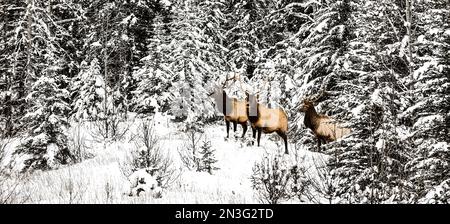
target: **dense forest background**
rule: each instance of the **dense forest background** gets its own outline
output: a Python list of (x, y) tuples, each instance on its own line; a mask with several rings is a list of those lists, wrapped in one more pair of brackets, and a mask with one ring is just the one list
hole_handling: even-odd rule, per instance
[[(353, 131), (349, 137), (325, 146), (323, 152), (333, 157), (329, 162), (329, 195), (346, 199), (349, 203), (416, 202), (450, 202), (450, 4), (448, 0), (213, 0), (135, 0), (93, 1), (57, 0), (0, 0), (0, 130), (2, 139), (20, 137), (24, 138), (16, 153), (33, 154), (25, 169), (49, 169), (55, 166), (47, 161), (50, 149), (58, 164), (72, 163), (74, 158), (68, 146), (66, 129), (74, 123), (83, 121), (98, 122), (104, 138), (113, 141), (120, 134), (117, 126), (131, 112), (144, 117), (156, 112), (172, 114), (184, 129), (199, 127), (217, 117), (213, 102), (208, 95), (215, 84), (229, 74), (238, 73), (244, 84), (260, 90), (263, 102), (274, 107), (283, 107), (289, 116), (289, 141), (316, 150), (314, 135), (303, 125), (303, 114), (298, 111), (302, 99), (324, 90), (325, 94), (317, 102), (317, 110), (346, 123)], [(244, 97), (240, 87), (235, 85), (228, 90), (235, 97)]]

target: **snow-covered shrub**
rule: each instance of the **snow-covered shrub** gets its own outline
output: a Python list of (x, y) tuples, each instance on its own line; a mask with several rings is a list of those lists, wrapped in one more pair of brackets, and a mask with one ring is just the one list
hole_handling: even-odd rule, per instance
[(10, 171), (10, 167), (6, 165), (5, 156), (5, 152), (6, 148), (9, 143), (8, 139), (0, 139), (0, 204), (18, 204), (25, 203), (29, 200), (29, 196), (30, 192), (22, 189), (24, 185), (28, 180), (28, 174), (19, 174)]
[(179, 154), (181, 160), (185, 166), (190, 170), (194, 170), (198, 172), (207, 172), (211, 174), (215, 170), (220, 169), (214, 165), (217, 161), (215, 158), (215, 150), (212, 146), (211, 143), (204, 134), (194, 129), (190, 129), (186, 134), (187, 139), (184, 144), (183, 147), (178, 149)]
[(60, 203), (71, 204), (75, 204), (82, 203), (84, 199), (88, 187), (85, 181), (82, 179), (74, 177), (69, 167), (67, 174), (59, 176), (60, 180), (60, 186), (56, 188), (60, 191), (58, 192), (54, 191), (58, 194), (60, 202)]
[(130, 125), (125, 122), (126, 118), (125, 114), (122, 114), (120, 109), (116, 108), (117, 107), (112, 106), (110, 110), (109, 108), (106, 115), (94, 121), (93, 124), (92, 136), (99, 142), (110, 141), (119, 141), (123, 139), (130, 128)]
[(311, 201), (312, 196), (310, 192), (311, 179), (308, 178), (305, 167), (301, 166), (299, 164), (290, 166), (289, 171), (289, 175), (291, 176), (291, 180), (288, 183), (288, 187), (287, 191), (290, 198), (296, 198), (300, 201), (303, 202), (307, 200)]
[(153, 176), (149, 173), (147, 169), (141, 169), (134, 172), (130, 175), (129, 180), (131, 187), (130, 191), (129, 196), (140, 196), (141, 192), (148, 193), (150, 193), (154, 198), (158, 198), (162, 197), (162, 188), (160, 187), (158, 182), (155, 176)]
[(30, 199), (31, 192), (27, 189), (24, 188), (25, 184), (29, 181), (28, 174), (15, 174), (11, 175), (4, 173), (4, 171), (0, 170), (0, 204), (19, 204), (28, 203)]
[(420, 200), (419, 199), (419, 203), (438, 204), (450, 204), (450, 179), (447, 179), (437, 186), (436, 186), (429, 190), (425, 197)]
[(308, 180), (304, 178), (304, 169), (296, 165), (291, 165), (286, 162), (281, 155), (277, 155), (264, 157), (262, 161), (255, 164), (251, 178), (252, 183), (252, 187), (255, 191), (260, 201), (264, 203), (277, 204), (283, 200), (288, 200), (294, 197), (301, 198), (307, 189)]
[[(122, 166), (122, 170), (126, 176), (131, 178), (132, 189), (135, 189), (135, 193), (138, 193), (143, 190), (148, 189), (148, 181), (138, 186), (138, 183), (135, 183), (135, 179), (139, 177), (148, 179), (150, 175), (156, 181), (156, 187), (163, 189), (171, 186), (180, 175), (178, 171), (175, 167), (171, 158), (162, 152), (159, 143), (159, 138), (156, 134), (156, 131), (154, 127), (154, 122), (151, 120), (145, 120), (141, 127), (139, 128), (140, 132), (135, 141), (138, 150), (131, 152), (127, 166)], [(143, 175), (145, 171), (149, 175)], [(129, 194), (133, 196), (138, 194)]]
[(302, 202), (302, 198), (306, 198), (309, 203), (329, 203), (327, 204), (339, 203), (339, 195), (336, 194), (337, 184), (335, 180), (332, 175), (333, 172), (327, 164), (328, 160), (326, 156), (318, 156), (316, 157), (312, 157), (307, 160), (303, 157), (300, 161), (296, 161), (299, 167), (302, 167), (303, 171), (301, 178), (307, 183), (307, 188), (299, 198)]
[(93, 155), (87, 151), (89, 147), (86, 143), (86, 139), (82, 132), (81, 133), (81, 128), (82, 124), (77, 124), (69, 135), (68, 138), (68, 146), (74, 158), (74, 162), (80, 162), (84, 160), (84, 159), (88, 159), (93, 157)]
[(211, 142), (207, 140), (205, 140), (200, 147), (201, 163), (200, 171), (205, 171), (211, 174), (214, 170), (218, 170), (219, 168), (214, 164), (218, 161), (215, 158), (215, 150), (216, 149), (212, 148)]

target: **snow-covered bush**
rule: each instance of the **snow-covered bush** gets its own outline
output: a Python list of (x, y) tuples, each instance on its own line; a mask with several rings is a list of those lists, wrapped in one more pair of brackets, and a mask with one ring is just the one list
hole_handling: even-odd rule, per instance
[(22, 189), (24, 185), (28, 180), (28, 174), (18, 174), (14, 172), (11, 172), (10, 168), (5, 160), (5, 152), (6, 148), (9, 143), (8, 139), (0, 139), (0, 204), (19, 204), (28, 202), (30, 192)]
[(78, 123), (69, 134), (68, 139), (68, 146), (70, 151), (74, 158), (74, 162), (80, 162), (84, 160), (84, 159), (88, 159), (93, 157), (92, 153), (88, 152), (89, 147), (86, 143), (86, 138), (82, 132), (81, 130), (82, 128), (82, 124)]
[(187, 139), (182, 147), (178, 149), (181, 161), (183, 162), (184, 166), (190, 170), (194, 170), (198, 172), (207, 172), (211, 174), (215, 170), (220, 169), (215, 165), (217, 161), (215, 158), (215, 150), (212, 146), (211, 143), (204, 134), (196, 130), (190, 129), (186, 134)]
[(107, 110), (107, 114), (101, 118), (94, 121), (93, 124), (92, 136), (99, 142), (112, 141), (118, 141), (123, 140), (126, 134), (129, 130), (130, 126), (126, 121), (126, 115), (121, 113), (121, 111), (118, 107), (111, 106), (111, 108)]
[(140, 196), (141, 192), (143, 192), (146, 194), (150, 193), (154, 198), (158, 198), (162, 197), (162, 188), (160, 187), (156, 177), (150, 175), (148, 170), (146, 169), (141, 169), (134, 172), (130, 175), (129, 179), (130, 185), (131, 183), (129, 196)]
[(251, 177), (252, 187), (256, 192), (259, 199), (262, 203), (277, 204), (284, 200), (288, 200), (294, 198), (302, 198), (308, 188), (309, 182), (305, 177), (305, 170), (296, 164), (292, 165), (285, 160), (284, 160), (282, 155), (277, 155), (264, 157), (262, 161), (255, 164), (253, 168), (253, 173)]
[[(128, 161), (125, 161), (129, 164), (123, 164), (122, 170), (126, 176), (130, 178), (132, 190), (134, 189), (134, 193), (130, 193), (130, 195), (139, 195), (139, 191), (146, 191), (157, 188), (161, 190), (170, 187), (180, 175), (178, 171), (175, 167), (171, 158), (169, 155), (164, 154), (161, 149), (159, 143), (159, 138), (155, 132), (154, 123), (152, 120), (144, 120), (142, 126), (138, 129), (140, 132), (135, 140), (135, 144), (138, 150), (132, 151)], [(155, 187), (148, 184), (154, 182), (150, 179), (154, 179)], [(140, 182), (136, 180), (140, 178), (145, 178)], [(160, 197), (162, 192), (160, 192), (158, 197)]]
[(419, 203), (436, 204), (450, 204), (450, 179), (447, 179), (437, 186), (436, 186), (429, 190), (425, 197), (420, 200), (419, 199)]

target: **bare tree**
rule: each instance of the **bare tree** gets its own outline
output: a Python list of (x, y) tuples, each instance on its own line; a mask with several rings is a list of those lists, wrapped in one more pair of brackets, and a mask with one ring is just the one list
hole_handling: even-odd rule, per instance
[(189, 129), (185, 135), (187, 139), (182, 147), (178, 149), (179, 154), (181, 160), (185, 167), (190, 170), (194, 170), (198, 172), (202, 172), (205, 171), (211, 174), (215, 170), (220, 169), (214, 164), (218, 161), (215, 158), (215, 150), (212, 146), (211, 143), (205, 135), (197, 130), (193, 129)]
[(75, 126), (71, 134), (68, 139), (69, 141), (69, 149), (74, 157), (75, 161), (73, 162), (80, 162), (84, 160), (85, 159), (93, 157), (93, 155), (88, 152), (89, 147), (86, 143), (86, 141), (85, 137), (82, 132), (82, 129), (83, 123), (80, 122)]
[(199, 171), (200, 165), (200, 158), (199, 154), (201, 141), (203, 134), (194, 130), (188, 130), (185, 135), (187, 139), (182, 147), (178, 149), (179, 154), (181, 160), (185, 167), (189, 169), (190, 170), (194, 169), (198, 171)]
[(72, 204), (81, 203), (87, 190), (87, 184), (83, 181), (79, 179), (80, 180), (77, 180), (73, 177), (71, 169), (69, 167), (68, 171), (67, 176), (61, 176), (61, 183), (59, 195), (60, 198), (62, 203)]
[(9, 166), (5, 164), (5, 151), (8, 144), (10, 143), (8, 139), (0, 139), (0, 204), (22, 204), (28, 202), (30, 199), (30, 192), (24, 189), (24, 185), (29, 181), (28, 174), (17, 173), (13, 172)]

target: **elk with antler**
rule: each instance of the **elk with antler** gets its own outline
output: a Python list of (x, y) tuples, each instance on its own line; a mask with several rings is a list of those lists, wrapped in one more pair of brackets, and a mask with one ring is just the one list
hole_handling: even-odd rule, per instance
[(233, 123), (234, 132), (237, 128), (237, 124), (240, 124), (243, 129), (242, 139), (245, 135), (247, 130), (247, 125), (248, 117), (246, 112), (246, 108), (247, 102), (244, 100), (239, 100), (235, 98), (231, 98), (227, 96), (227, 94), (224, 89), (228, 81), (232, 80), (236, 80), (235, 76), (231, 78), (227, 77), (222, 86), (215, 86), (215, 92), (209, 95), (214, 94), (216, 105), (220, 112), (224, 114), (224, 119), (226, 123), (227, 135), (227, 139), (229, 136), (230, 123)]
[(304, 125), (312, 130), (317, 138), (319, 151), (320, 151), (320, 147), (322, 143), (328, 143), (334, 141), (343, 137), (351, 133), (351, 129), (342, 127), (341, 125), (329, 117), (322, 114), (318, 114), (314, 107), (314, 102), (315, 102), (324, 95), (323, 89), (320, 94), (313, 98), (306, 98), (303, 100), (303, 104), (300, 109), (300, 111), (305, 113), (304, 120)]
[(281, 108), (277, 108), (273, 109), (267, 107), (262, 104), (258, 103), (258, 97), (247, 93), (248, 98), (249, 102), (247, 109), (247, 115), (251, 124), (253, 131), (253, 138), (256, 138), (256, 131), (258, 134), (257, 139), (258, 147), (260, 144), (261, 132), (266, 133), (271, 133), (275, 132), (284, 140), (285, 146), (285, 154), (289, 154), (288, 149), (287, 135), (288, 127), (288, 119), (286, 113)]

